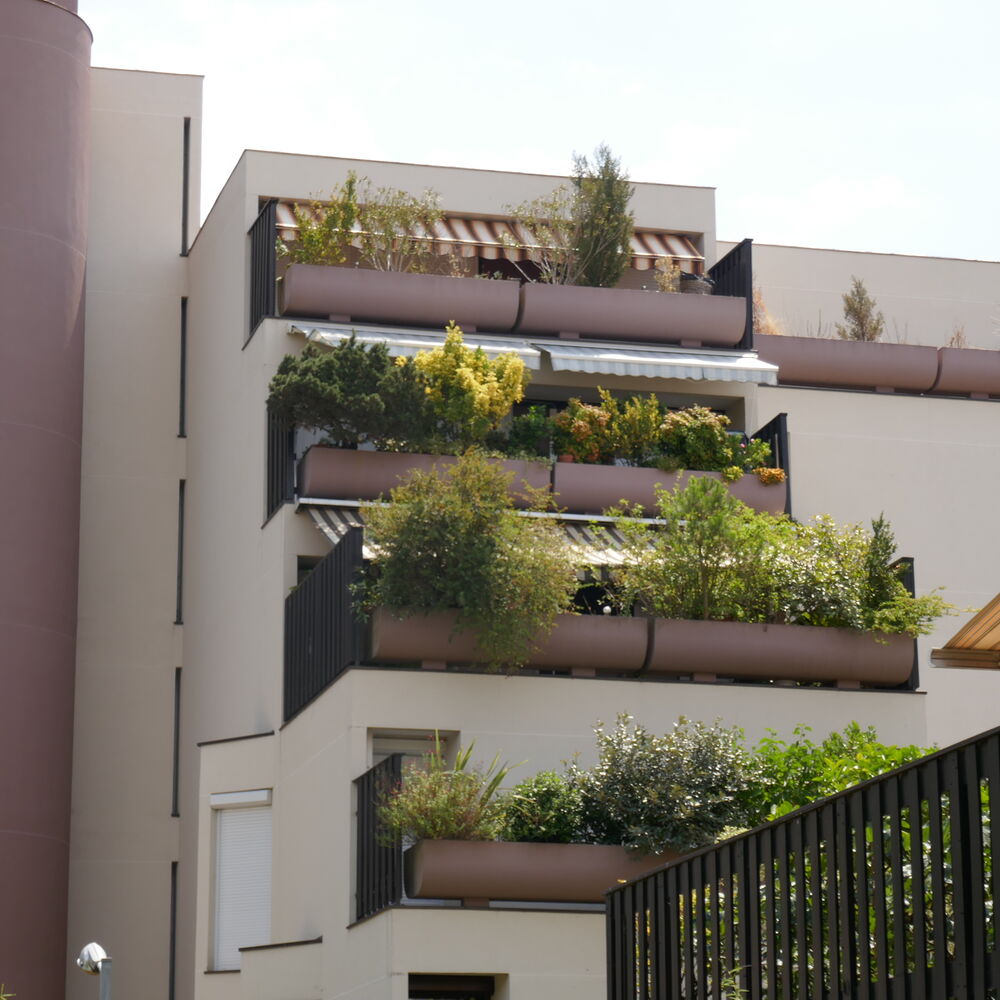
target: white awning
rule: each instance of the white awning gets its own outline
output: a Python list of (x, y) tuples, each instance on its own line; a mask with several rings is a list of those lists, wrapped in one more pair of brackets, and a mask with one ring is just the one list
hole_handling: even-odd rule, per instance
[[(416, 332), (403, 328), (363, 325), (326, 324), (306, 326), (294, 323), (289, 325), (289, 333), (304, 335), (308, 341), (334, 347), (354, 335), (358, 342), (366, 345), (385, 344), (390, 355), (408, 357), (443, 345), (445, 338), (444, 332)], [(534, 370), (540, 367), (540, 351), (521, 339), (498, 336), (494, 337), (471, 333), (463, 333), (463, 343), (470, 348), (481, 348), (489, 358), (494, 359), (499, 355), (514, 353), (520, 357), (526, 368)]]
[(547, 354), (554, 370), (649, 377), (734, 382), (749, 382), (770, 385), (777, 385), (778, 367), (759, 359), (754, 352), (727, 351), (693, 351), (687, 348), (663, 347), (636, 349), (626, 349), (608, 344), (586, 344), (533, 341), (532, 346)]
[[(618, 528), (612, 523), (597, 524), (580, 518), (566, 520), (558, 518), (567, 543), (580, 564), (593, 567), (621, 565), (625, 560), (624, 552), (625, 540)], [(307, 511), (319, 530), (335, 545), (351, 528), (364, 527), (364, 518), (362, 510), (355, 506), (327, 503), (302, 503), (299, 509)], [(367, 545), (363, 546), (364, 559), (373, 558), (373, 550)]]

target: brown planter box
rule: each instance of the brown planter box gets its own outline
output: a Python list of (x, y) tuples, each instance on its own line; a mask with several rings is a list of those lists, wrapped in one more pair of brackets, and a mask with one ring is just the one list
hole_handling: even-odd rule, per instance
[(281, 311), (283, 315), (330, 317), (351, 321), (398, 324), (442, 328), (452, 321), (469, 330), (509, 332), (516, 321), (519, 305), (518, 283), (436, 275), (387, 272), (354, 268), (293, 263), (289, 266), (281, 282)]
[(748, 623), (657, 619), (654, 625), (653, 647), (648, 668), (651, 674), (695, 674), (760, 679), (860, 683), (868, 686), (891, 687), (904, 683), (910, 677), (913, 661), (913, 639), (903, 635), (881, 635), (885, 643), (876, 642), (875, 634), (842, 629), (791, 625), (769, 625)]
[(624, 289), (612, 289), (530, 283), (521, 288), (521, 318), (516, 331), (525, 334), (548, 334), (571, 333), (604, 339), (669, 343), (689, 342), (715, 347), (734, 347), (743, 337), (746, 315), (746, 300), (738, 297), (686, 295)]
[(631, 854), (621, 847), (601, 845), (425, 840), (408, 849), (404, 855), (406, 894), (413, 898), (496, 900), (563, 902), (603, 902), (605, 893), (625, 881), (631, 881), (679, 857), (671, 851), (657, 856)]
[[(313, 446), (305, 453), (299, 468), (299, 496), (313, 498), (374, 500), (398, 486), (415, 470), (428, 471), (436, 466), (444, 467), (455, 463), (456, 457), (332, 448), (323, 446)], [(548, 463), (513, 460), (497, 460), (513, 477), (510, 489), (517, 503), (518, 494), (527, 486), (547, 491), (550, 487), (551, 471)]]
[[(685, 482), (691, 476), (705, 476), (721, 480), (721, 474), (713, 472), (668, 473), (656, 469), (560, 462), (553, 469), (553, 487), (558, 505), (576, 513), (599, 513), (623, 500), (640, 504), (648, 515), (657, 511), (656, 488), (671, 490), (682, 478)], [(764, 486), (753, 474), (747, 473), (739, 480), (728, 485), (731, 493), (749, 506), (776, 514), (784, 512), (787, 498), (787, 483)]]
[(1000, 395), (1000, 351), (943, 347), (938, 350), (939, 371), (937, 380), (931, 391), (935, 393), (986, 395)]
[(937, 348), (901, 344), (861, 342), (815, 338), (757, 335), (754, 342), (759, 358), (778, 366), (778, 384), (798, 384), (854, 388), (882, 388), (913, 392), (928, 392), (937, 378)]
[[(647, 648), (647, 625), (645, 619), (610, 616), (564, 614), (559, 616), (553, 630), (541, 643), (530, 659), (531, 666), (546, 668), (567, 668), (582, 672), (636, 673), (642, 668)], [(469, 663), (483, 660), (477, 651), (474, 633), (470, 631), (454, 632), (456, 612), (443, 612), (399, 618), (388, 609), (376, 609), (373, 616), (371, 656), (372, 660), (394, 662)]]

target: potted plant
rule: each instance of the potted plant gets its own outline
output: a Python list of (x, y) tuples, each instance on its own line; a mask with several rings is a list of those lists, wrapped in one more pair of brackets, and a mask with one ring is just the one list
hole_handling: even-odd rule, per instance
[[(308, 345), (299, 356), (285, 356), (271, 382), (268, 407), (291, 425), (315, 429), (324, 435), (324, 446), (308, 449), (299, 471), (299, 491), (302, 496), (370, 500), (378, 498), (400, 482), (413, 468), (426, 470), (455, 460), (450, 454), (481, 442), (498, 428), (522, 393), (527, 378), (522, 361), (513, 353), (491, 360), (482, 351), (465, 346), (459, 326), (449, 325), (443, 346), (417, 355), (414, 359), (390, 358), (384, 345), (363, 346), (352, 337), (329, 351)], [(548, 464), (514, 459), (503, 464), (512, 475), (514, 491), (549, 488)]]
[(598, 762), (589, 770), (571, 763), (564, 776), (545, 771), (498, 795), (498, 787), (508, 769), (498, 768), (498, 756), (487, 769), (469, 769), (469, 752), (461, 751), (455, 769), (448, 769), (437, 748), (421, 768), (412, 769), (384, 798), (379, 817), (389, 835), (411, 845), (404, 854), (407, 894), (416, 898), (459, 898), (480, 903), (491, 899), (581, 902), (602, 902), (606, 891), (622, 881), (636, 878), (678, 856), (678, 852), (709, 844), (725, 829), (739, 822), (750, 773), (738, 731), (680, 720), (671, 733), (654, 737), (624, 714), (610, 734), (597, 725)]
[(447, 643), (469, 632), (471, 659), (497, 669), (517, 670), (552, 630), (559, 614), (568, 611), (577, 586), (574, 562), (557, 525), (548, 519), (518, 517), (509, 494), (509, 476), (476, 452), (468, 452), (446, 469), (414, 473), (407, 483), (391, 491), (391, 503), (368, 510), (367, 533), (376, 556), (359, 594), (366, 609), (375, 615), (373, 643), (375, 656), (394, 620), (429, 618)]
[(950, 608), (936, 593), (912, 598), (899, 580), (901, 568), (892, 564), (895, 545), (889, 525), (880, 516), (869, 532), (856, 525), (842, 529), (823, 516), (803, 525), (748, 508), (713, 480), (700, 478), (660, 494), (659, 516), (666, 526), (655, 530), (637, 521), (622, 521), (619, 528), (628, 538), (628, 556), (616, 573), (622, 607), (638, 604), (656, 619), (647, 664), (651, 673), (742, 676), (892, 685), (906, 681), (912, 666), (912, 637), (930, 630), (931, 622)]
[[(330, 317), (345, 321), (378, 322), (440, 326), (455, 320), (469, 328), (508, 332), (516, 321), (519, 304), (517, 282), (467, 280), (447, 274), (430, 274), (441, 253), (434, 234), (443, 215), (435, 192), (427, 191), (418, 197), (392, 187), (380, 187), (352, 173), (326, 202), (313, 201), (309, 207), (294, 206), (298, 235), (294, 242), (278, 241), (278, 253), (288, 261), (280, 286), (282, 315)], [(356, 267), (330, 267), (347, 263)]]
[[(601, 406), (597, 407), (572, 399), (566, 410), (555, 418), (556, 428), (554, 438), (557, 450), (568, 447), (577, 461), (607, 463), (604, 468), (557, 466), (553, 474), (553, 488), (560, 504), (575, 512), (600, 512), (625, 500), (651, 514), (657, 507), (657, 488), (669, 488), (695, 475), (726, 480), (732, 493), (754, 507), (780, 514), (785, 509), (787, 492), (783, 470), (768, 468), (771, 448), (765, 443), (729, 433), (729, 417), (698, 405), (677, 411), (664, 411), (653, 394), (621, 401), (601, 389)], [(743, 475), (753, 469), (754, 478)]]

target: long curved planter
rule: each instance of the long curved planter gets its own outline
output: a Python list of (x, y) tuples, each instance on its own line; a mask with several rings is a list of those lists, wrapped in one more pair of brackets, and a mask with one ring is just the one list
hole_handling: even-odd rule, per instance
[(679, 856), (671, 851), (656, 856), (631, 854), (621, 847), (603, 845), (425, 840), (408, 849), (403, 856), (406, 894), (413, 898), (496, 900), (562, 902), (603, 902), (605, 893), (622, 882), (635, 879)]
[(366, 269), (293, 263), (287, 269), (281, 283), (281, 311), (283, 315), (330, 317), (350, 321), (420, 325), (442, 328), (453, 320), (466, 330), (509, 332), (516, 322), (519, 305), (518, 282), (485, 280), (449, 276), (376, 271)]
[[(638, 673), (644, 663), (647, 646), (647, 625), (645, 619), (588, 615), (559, 615), (551, 633), (540, 642), (530, 659), (531, 666), (548, 669), (563, 668), (584, 672)], [(456, 612), (443, 612), (399, 618), (386, 608), (375, 610), (372, 622), (371, 656), (374, 661), (466, 664), (482, 661), (474, 635), (470, 630), (455, 633)]]
[[(456, 457), (390, 452), (366, 451), (313, 446), (305, 454), (299, 468), (299, 496), (315, 498), (375, 500), (399, 485), (414, 471), (429, 471), (434, 467), (442, 468), (455, 463)], [(550, 488), (550, 468), (548, 463), (513, 460), (498, 460), (505, 470), (513, 474), (510, 489), (515, 503), (525, 503), (522, 494), (525, 486), (546, 491)]]
[(932, 389), (933, 393), (988, 395), (1000, 395), (1000, 351), (979, 349), (942, 347), (938, 349), (938, 377)]
[[(913, 661), (913, 640), (907, 636), (866, 633), (843, 629), (790, 625), (663, 619), (650, 619), (596, 615), (561, 615), (551, 633), (531, 656), (530, 666), (548, 669), (561, 668), (577, 673), (606, 674), (692, 675), (704, 680), (717, 676), (746, 679), (833, 683), (893, 688), (909, 680)], [(456, 612), (441, 612), (401, 618), (382, 607), (373, 614), (371, 659), (375, 662), (436, 664), (464, 664), (481, 661), (472, 631), (454, 632)]]
[[(670, 489), (694, 475), (722, 479), (718, 472), (695, 472), (671, 473), (649, 468), (592, 465), (562, 462), (556, 464), (553, 474), (553, 487), (558, 505), (574, 513), (599, 513), (625, 500), (640, 504), (648, 515), (657, 510), (657, 489)], [(728, 486), (731, 494), (755, 509), (778, 514), (785, 512), (788, 488), (787, 483), (763, 485), (755, 475), (748, 473)]]
[(734, 347), (743, 337), (746, 315), (746, 300), (740, 297), (673, 294), (637, 290), (528, 283), (521, 288), (521, 318), (516, 332), (527, 334), (550, 334), (569, 333), (590, 337), (662, 343), (697, 343), (713, 347)]
[(768, 625), (751, 623), (655, 619), (648, 671), (652, 674), (677, 675), (720, 675), (739, 678), (852, 683), (883, 687), (897, 686), (909, 679), (913, 662), (913, 641), (909, 636), (866, 633), (844, 629), (790, 625)]
[(815, 385), (829, 387), (888, 389), (911, 392), (925, 392), (930, 390), (937, 378), (937, 348), (902, 344), (863, 342), (814, 338), (758, 335), (753, 342), (760, 358), (778, 366), (778, 384)]

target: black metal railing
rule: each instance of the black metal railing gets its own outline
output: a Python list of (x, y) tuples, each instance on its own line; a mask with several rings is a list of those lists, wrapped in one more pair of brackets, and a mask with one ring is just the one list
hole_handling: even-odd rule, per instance
[(247, 339), (248, 341), (262, 320), (276, 314), (276, 253), (275, 249), (277, 236), (276, 219), (277, 200), (269, 199), (262, 207), (248, 234), (250, 245), (250, 287)]
[(287, 721), (318, 695), (351, 665), (361, 661), (366, 629), (357, 619), (352, 602), (351, 585), (356, 581), (363, 559), (362, 528), (351, 528), (285, 600), (284, 657), (284, 717)]
[(378, 819), (378, 805), (381, 797), (402, 781), (402, 753), (396, 753), (389, 756), (353, 781), (356, 791), (356, 890), (355, 920), (361, 920), (401, 901), (403, 890), (402, 848), (399, 840), (388, 839)]
[(996, 903), (1000, 900), (1000, 867), (992, 866), (993, 829), (1000, 831), (1000, 732), (999, 728), (912, 763), (724, 843), (687, 856), (646, 877), (611, 891), (607, 899), (608, 1000), (701, 1000), (746, 997), (750, 1000), (926, 1000), (982, 1000), (995, 996), (1000, 980)]
[(708, 274), (715, 283), (714, 294), (741, 297), (746, 299), (746, 315), (743, 338), (736, 347), (742, 350), (753, 350), (753, 292), (752, 239), (744, 239), (709, 269)]
[(279, 507), (293, 498), (294, 490), (294, 428), (268, 408), (267, 412), (266, 451), (265, 518), (270, 518)]
[(785, 513), (791, 516), (791, 495), (790, 454), (788, 441), (787, 420), (787, 414), (779, 413), (755, 432), (751, 438), (766, 442), (771, 447), (771, 459), (774, 466), (780, 468), (785, 472), (786, 482), (786, 494)]

